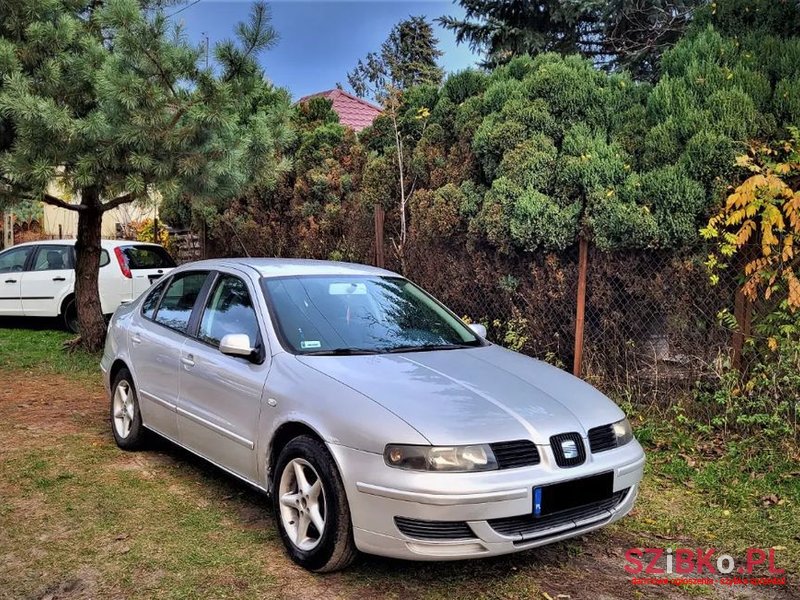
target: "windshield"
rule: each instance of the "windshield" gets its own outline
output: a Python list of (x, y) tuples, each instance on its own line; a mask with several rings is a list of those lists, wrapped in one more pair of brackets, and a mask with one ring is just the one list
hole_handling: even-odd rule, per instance
[(147, 245), (139, 245), (135, 246), (127, 246), (120, 248), (126, 258), (129, 269), (133, 270), (142, 269), (150, 269), (171, 268), (176, 266), (174, 261), (167, 251), (163, 247)]
[(396, 277), (349, 276), (299, 276), (262, 279), (262, 285), (269, 301), (276, 325), (284, 343), (292, 351), (299, 354), (337, 354), (446, 349), (482, 345), (481, 340), (457, 318), (428, 294), (407, 280)]

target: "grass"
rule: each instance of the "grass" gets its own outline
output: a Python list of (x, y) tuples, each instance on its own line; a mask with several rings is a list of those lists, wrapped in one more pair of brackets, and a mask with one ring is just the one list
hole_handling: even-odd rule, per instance
[[(322, 577), (298, 569), (285, 558), (265, 497), (190, 454), (163, 441), (146, 453), (124, 453), (114, 446), (107, 421), (107, 403), (100, 385), (97, 356), (62, 351), (68, 333), (0, 328), (0, 368), (5, 376), (0, 392), (0, 580), (0, 597), (250, 598), (255, 597), (345, 598), (502, 599), (584, 597), (586, 588), (613, 598), (645, 598), (651, 590), (634, 589), (622, 567), (627, 547), (713, 547), (741, 558), (748, 547), (777, 547), (778, 565), (796, 576), (800, 571), (800, 491), (797, 458), (790, 450), (764, 449), (762, 444), (742, 441), (721, 446), (668, 422), (639, 417), (637, 430), (648, 452), (648, 464), (638, 503), (633, 515), (592, 535), (529, 552), (480, 561), (453, 563), (410, 563), (367, 557), (346, 572)], [(698, 587), (657, 590), (665, 597), (713, 596), (718, 590)]]
[(645, 446), (648, 458), (645, 482), (634, 517), (625, 527), (638, 526), (643, 531), (658, 535), (667, 541), (666, 547), (677, 547), (686, 539), (707, 540), (709, 545), (741, 557), (749, 547), (775, 548), (778, 566), (793, 574), (800, 574), (800, 457), (797, 446), (769, 443), (763, 439), (710, 439), (669, 422), (653, 421), (641, 423), (646, 430)]
[(74, 334), (58, 330), (21, 328), (19, 320), (0, 321), (0, 371), (33, 371), (39, 374), (61, 374), (90, 379), (97, 376), (99, 367), (100, 355), (93, 354), (80, 350), (64, 352), (64, 343), (74, 338)]

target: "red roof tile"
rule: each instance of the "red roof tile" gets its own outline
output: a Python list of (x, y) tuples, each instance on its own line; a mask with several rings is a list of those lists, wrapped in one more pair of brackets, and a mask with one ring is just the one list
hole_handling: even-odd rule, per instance
[(302, 103), (312, 98), (320, 96), (325, 97), (332, 101), (332, 108), (339, 116), (341, 124), (349, 127), (358, 132), (372, 124), (373, 121), (382, 111), (379, 107), (337, 88), (305, 96), (299, 99), (297, 103)]

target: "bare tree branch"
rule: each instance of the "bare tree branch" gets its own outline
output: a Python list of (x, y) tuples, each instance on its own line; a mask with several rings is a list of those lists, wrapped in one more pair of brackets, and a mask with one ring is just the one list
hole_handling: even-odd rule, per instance
[(45, 193), (39, 199), (46, 204), (73, 211), (78, 212), (85, 210), (86, 207), (80, 204), (72, 204), (65, 201), (49, 194)]
[(113, 199), (107, 202), (102, 203), (101, 207), (101, 211), (104, 212), (114, 209), (121, 205), (132, 202), (140, 196), (138, 194), (128, 193)]

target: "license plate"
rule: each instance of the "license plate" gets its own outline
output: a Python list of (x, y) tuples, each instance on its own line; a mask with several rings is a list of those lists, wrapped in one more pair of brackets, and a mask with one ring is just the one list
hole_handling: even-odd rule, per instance
[(587, 504), (597, 502), (609, 498), (613, 495), (613, 484), (614, 476), (613, 471), (551, 485), (533, 488), (533, 516), (537, 517)]
[(158, 275), (148, 275), (149, 282), (152, 284), (154, 282), (161, 278), (163, 276), (160, 274), (156, 274)]

